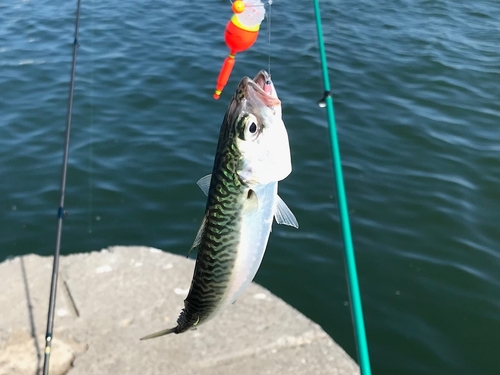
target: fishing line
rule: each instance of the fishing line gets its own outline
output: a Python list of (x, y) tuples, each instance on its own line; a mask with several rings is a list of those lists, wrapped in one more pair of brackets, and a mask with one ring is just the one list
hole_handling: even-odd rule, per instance
[(78, 36), (80, 9), (80, 0), (77, 0), (77, 5), (74, 36), (72, 62), (69, 94), (68, 107), (66, 126), (64, 151), (63, 160), (61, 181), (60, 194), (60, 202), (57, 215), (58, 217), (56, 243), (54, 255), (51, 284), (45, 341), (46, 341), (44, 355), (43, 375), (48, 375), (53, 334), (54, 313), (55, 307), (57, 287), (58, 273), (63, 219), (66, 214), (64, 207), (64, 203), (66, 184), (70, 134), (72, 114), (75, 77), (77, 52), (78, 46)]
[[(94, 96), (95, 74), (95, 61), (94, 54), (92, 54), (91, 63), (90, 86), (90, 123), (88, 128), (90, 145), (89, 146), (88, 156), (89, 164), (88, 189), (88, 213), (87, 217), (88, 223), (88, 233), (92, 235), (93, 227), (92, 228), (93, 220), (93, 148), (94, 140), (93, 136), (94, 114)], [(95, 37), (95, 19), (93, 16), (94, 12), (90, 12), (90, 22), (91, 36), (90, 40), (91, 46), (91, 50), (95, 51), (94, 45)]]
[(93, 94), (94, 74), (93, 70), (91, 76), (91, 81), (90, 114), (89, 137), (90, 141), (89, 150), (89, 166), (88, 189), (88, 233), (91, 234), (93, 230), (92, 226), (93, 220), (92, 221), (93, 213), (93, 125), (94, 111)]
[(339, 144), (336, 131), (336, 127), (332, 97), (330, 93), (330, 84), (328, 74), (328, 67), (326, 57), (325, 45), (323, 37), (319, 0), (314, 0), (314, 5), (319, 49), (324, 85), (324, 94), (322, 99), (317, 103), (322, 107), (326, 107), (329, 127), (332, 150), (332, 157), (336, 187), (344, 250), (349, 295), (351, 303), (351, 310), (354, 326), (354, 330), (357, 347), (359, 368), (362, 375), (371, 375), (371, 370), (363, 314), (353, 244), (350, 227), (346, 195), (343, 178)]
[(271, 75), (271, 54), (272, 50), (271, 45), (271, 18), (272, 12), (271, 12), (273, 0), (269, 0), (268, 3), (267, 23), (268, 31), (268, 72), (270, 77)]

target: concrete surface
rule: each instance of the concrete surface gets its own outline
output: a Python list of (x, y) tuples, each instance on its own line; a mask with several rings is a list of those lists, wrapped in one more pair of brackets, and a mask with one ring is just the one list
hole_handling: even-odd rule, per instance
[[(194, 262), (183, 257), (144, 247), (112, 247), (101, 251), (61, 257), (50, 375), (131, 374), (143, 375), (156, 374), (181, 375), (268, 374), (346, 375), (359, 374), (358, 366), (320, 327), (262, 287), (253, 283), (240, 299), (214, 319), (195, 330), (178, 335), (171, 335), (146, 341), (138, 341), (141, 336), (175, 325), (192, 277)], [(52, 263), (52, 257), (29, 255), (8, 260), (0, 264), (0, 275), (3, 287), (0, 296), (0, 375), (33, 375), (43, 364), (44, 339)]]

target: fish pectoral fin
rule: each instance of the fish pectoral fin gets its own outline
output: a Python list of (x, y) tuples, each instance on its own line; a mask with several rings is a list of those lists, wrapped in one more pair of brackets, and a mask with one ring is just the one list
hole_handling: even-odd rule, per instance
[(212, 174), (209, 174), (201, 178), (197, 181), (197, 184), (207, 197), (208, 195), (211, 179)]
[(192, 245), (188, 252), (186, 257), (189, 257), (190, 254), (193, 249), (198, 247), (201, 242), (205, 229), (208, 216), (208, 211), (207, 211), (204, 217), (200, 227), (199, 229)]
[(254, 190), (250, 189), (249, 189), (247, 193), (247, 196), (243, 206), (244, 213), (247, 214), (251, 214), (257, 211), (258, 209), (258, 204), (259, 204), (257, 195)]
[(175, 327), (173, 328), (171, 328), (160, 331), (140, 338), (140, 340), (146, 340), (162, 336), (167, 335), (173, 333), (175, 333)]
[(299, 227), (299, 225), (294, 215), (283, 200), (278, 196), (277, 199), (277, 206), (275, 216), (276, 222), (279, 224), (283, 224), (297, 228)]

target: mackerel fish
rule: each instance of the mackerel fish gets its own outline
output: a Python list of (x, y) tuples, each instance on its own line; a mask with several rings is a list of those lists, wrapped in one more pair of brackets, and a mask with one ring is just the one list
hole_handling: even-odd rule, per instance
[(291, 159), (287, 131), (282, 120), (281, 103), (268, 73), (262, 69), (253, 79), (245, 77), (241, 80), (227, 110), (221, 128), (212, 173), (199, 180), (198, 184), (208, 196), (204, 218), (190, 251), (196, 248), (197, 257), (191, 286), (176, 326), (144, 337), (140, 340), (157, 337), (172, 333), (180, 334), (211, 319), (224, 308), (234, 302), (249, 285), (255, 276), (262, 260), (271, 230), (273, 217), (277, 222), (298, 228), (298, 224), (293, 214), (277, 194), (278, 183), (291, 173)]

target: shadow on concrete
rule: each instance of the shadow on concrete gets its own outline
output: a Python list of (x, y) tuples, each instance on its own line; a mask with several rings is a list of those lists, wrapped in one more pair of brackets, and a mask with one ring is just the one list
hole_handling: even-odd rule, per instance
[(37, 335), (33, 311), (33, 306), (31, 300), (26, 269), (24, 263), (24, 258), (20, 257), (21, 268), (24, 285), (27, 304), (29, 314), (30, 328), (30, 333), (33, 340), (37, 356), (37, 370), (36, 375), (40, 375), (41, 361), (41, 353), (39, 344), (37, 339)]

